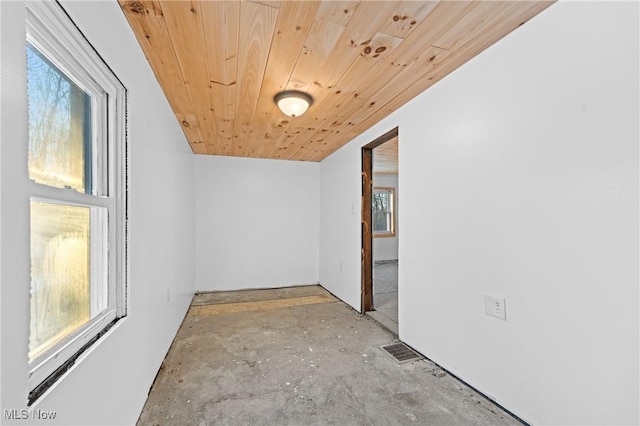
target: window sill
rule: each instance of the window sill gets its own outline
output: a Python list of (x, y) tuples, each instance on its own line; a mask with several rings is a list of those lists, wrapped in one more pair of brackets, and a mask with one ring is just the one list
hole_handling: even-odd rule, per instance
[(373, 237), (376, 238), (391, 238), (396, 236), (396, 234), (394, 233), (381, 233), (377, 234), (373, 234)]

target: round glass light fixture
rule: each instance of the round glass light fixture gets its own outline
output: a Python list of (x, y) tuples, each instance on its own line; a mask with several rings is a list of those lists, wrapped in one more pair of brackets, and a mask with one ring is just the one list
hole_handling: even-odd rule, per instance
[(313, 102), (313, 98), (308, 94), (304, 92), (293, 90), (286, 90), (275, 95), (274, 100), (282, 112), (288, 116), (293, 117), (297, 117), (305, 113), (306, 111)]

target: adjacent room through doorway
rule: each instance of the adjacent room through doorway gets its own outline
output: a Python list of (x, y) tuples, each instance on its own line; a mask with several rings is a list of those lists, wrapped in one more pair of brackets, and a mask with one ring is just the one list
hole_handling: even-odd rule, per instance
[(398, 164), (398, 131), (394, 129), (363, 148), (363, 207), (363, 243), (363, 310), (394, 333), (398, 334)]

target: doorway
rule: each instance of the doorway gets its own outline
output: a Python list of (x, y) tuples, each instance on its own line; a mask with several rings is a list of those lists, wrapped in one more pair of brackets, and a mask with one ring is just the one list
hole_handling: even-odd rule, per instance
[(398, 197), (398, 129), (395, 128), (366, 145), (362, 149), (362, 291), (361, 312), (368, 314), (394, 333), (398, 334), (398, 220), (397, 215)]

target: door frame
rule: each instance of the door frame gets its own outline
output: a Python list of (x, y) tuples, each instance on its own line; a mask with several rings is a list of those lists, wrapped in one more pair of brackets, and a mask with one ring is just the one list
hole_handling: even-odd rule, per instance
[(362, 147), (361, 151), (362, 169), (361, 177), (362, 185), (361, 208), (361, 308), (361, 314), (373, 310), (373, 246), (372, 223), (373, 168), (373, 149), (398, 136), (398, 126), (391, 130)]

